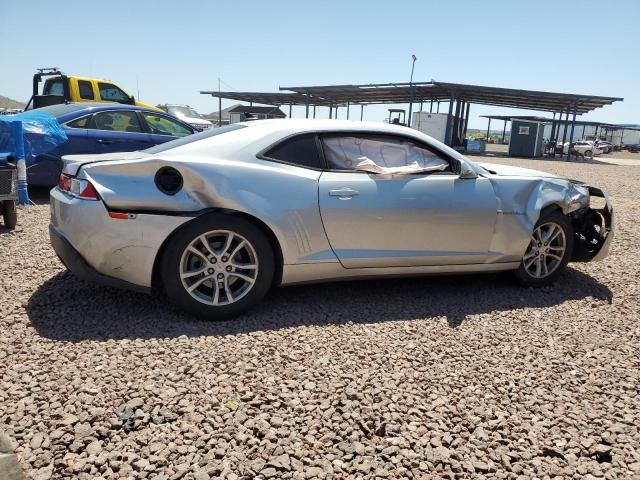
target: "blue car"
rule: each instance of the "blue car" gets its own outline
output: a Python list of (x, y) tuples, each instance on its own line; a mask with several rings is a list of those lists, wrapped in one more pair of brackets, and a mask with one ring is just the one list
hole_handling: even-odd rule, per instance
[(62, 167), (61, 156), (73, 154), (98, 154), (115, 152), (143, 150), (177, 138), (193, 134), (196, 130), (189, 125), (164, 112), (130, 105), (102, 103), (68, 103), (41, 108), (36, 111), (47, 113), (55, 117), (66, 133), (68, 140), (51, 151), (45, 154), (38, 155), (28, 167), (27, 174), (29, 185), (40, 186), (52, 186), (57, 184)]

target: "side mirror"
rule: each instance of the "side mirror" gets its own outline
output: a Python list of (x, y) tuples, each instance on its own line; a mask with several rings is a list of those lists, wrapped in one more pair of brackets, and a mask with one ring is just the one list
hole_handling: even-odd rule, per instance
[(131, 105), (135, 105), (135, 99), (133, 95), (129, 97), (129, 102)]
[(478, 178), (478, 176), (476, 172), (471, 169), (466, 165), (462, 162), (458, 162), (458, 171), (454, 173), (458, 173), (460, 179), (474, 179)]

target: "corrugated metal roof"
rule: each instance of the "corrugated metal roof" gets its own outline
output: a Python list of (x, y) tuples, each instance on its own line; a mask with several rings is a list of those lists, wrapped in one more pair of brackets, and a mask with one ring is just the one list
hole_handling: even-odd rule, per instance
[(321, 105), (319, 106), (354, 104), (386, 104), (409, 103), (413, 97), (413, 103), (448, 101), (453, 100), (478, 104), (553, 112), (568, 111), (573, 112), (574, 108), (579, 115), (624, 99), (620, 97), (612, 97), (504, 88), (433, 81), (429, 82), (376, 84), (352, 85), (338, 85), (281, 87), (279, 92), (234, 92), (202, 91), (200, 93), (234, 100), (279, 106), (284, 105)]
[(623, 98), (515, 89), (432, 81), (414, 83), (412, 87), (409, 83), (357, 85), (338, 85), (298, 87), (281, 87), (281, 90), (288, 90), (304, 95), (310, 95), (312, 105), (319, 100), (325, 103), (408, 103), (413, 95), (413, 102), (457, 100), (477, 104), (556, 112), (576, 109), (578, 114), (582, 114), (617, 101), (622, 101)]

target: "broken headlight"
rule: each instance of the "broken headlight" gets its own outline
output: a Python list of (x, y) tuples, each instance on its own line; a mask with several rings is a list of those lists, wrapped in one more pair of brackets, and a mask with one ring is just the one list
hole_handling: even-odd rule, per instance
[(568, 213), (569, 213), (588, 207), (590, 203), (590, 195), (588, 189), (584, 186), (579, 184), (571, 183), (568, 191), (567, 196)]

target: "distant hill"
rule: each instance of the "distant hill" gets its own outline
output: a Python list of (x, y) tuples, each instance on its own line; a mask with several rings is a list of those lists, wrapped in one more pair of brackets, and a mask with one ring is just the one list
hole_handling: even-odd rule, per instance
[(25, 107), (25, 103), (14, 100), (4, 96), (0, 95), (0, 108), (11, 108), (22, 109)]

